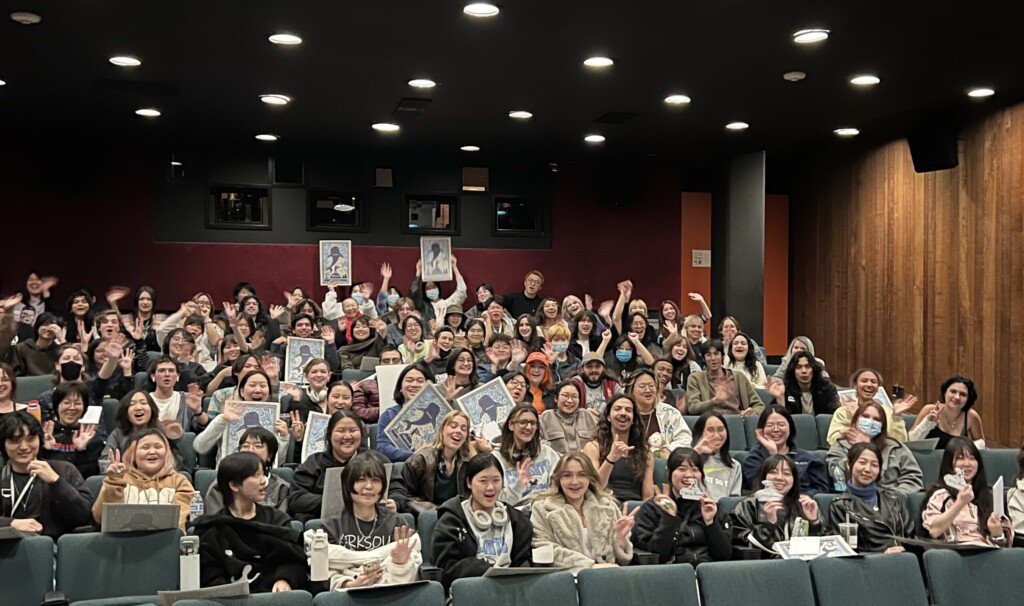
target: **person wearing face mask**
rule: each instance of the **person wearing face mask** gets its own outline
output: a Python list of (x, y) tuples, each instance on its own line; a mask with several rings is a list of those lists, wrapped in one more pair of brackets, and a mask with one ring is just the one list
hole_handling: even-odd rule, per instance
[(887, 436), (887, 420), (881, 405), (873, 401), (861, 405), (855, 414), (857, 421), (856, 425), (834, 444), (829, 449), (826, 460), (829, 470), (836, 466), (843, 467), (851, 447), (859, 443), (869, 442), (874, 444), (880, 455), (881, 471), (878, 478), (878, 486), (902, 493), (912, 493), (924, 490), (923, 475), (917, 462), (909, 448)]
[(676, 408), (659, 401), (660, 388), (655, 373), (649, 369), (640, 369), (630, 376), (627, 385), (627, 391), (634, 399), (639, 420), (644, 429), (645, 441), (652, 453), (659, 458), (667, 457), (675, 448), (691, 446), (692, 432)]
[(84, 477), (99, 475), (99, 458), (104, 446), (106, 435), (104, 429), (94, 424), (79, 423), (89, 402), (89, 391), (84, 383), (75, 381), (61, 384), (54, 390), (53, 397), (55, 418), (43, 424), (44, 437), (41, 455), (43, 459), (64, 461), (74, 465)]
[[(220, 414), (214, 417), (204, 431), (196, 436), (193, 446), (197, 453), (204, 454), (217, 450), (216, 454), (218, 462), (224, 454), (218, 447), (231, 422), (242, 420), (245, 414), (245, 402), (261, 402), (268, 401), (270, 395), (269, 378), (263, 370), (255, 370), (245, 375), (239, 386), (240, 400), (228, 399)], [(279, 418), (275, 422), (275, 430), (280, 460), (275, 461), (278, 466), (283, 466), (289, 440), (289, 428), (286, 422)], [(298, 432), (293, 431), (292, 435)]]
[[(288, 498), (290, 491), (290, 484), (281, 479), (278, 475), (271, 473), (271, 469), (277, 461), (280, 443), (276, 436), (262, 427), (250, 427), (240, 436), (238, 452), (251, 452), (257, 455), (263, 463), (265, 477), (267, 481), (264, 492), (264, 498), (259, 504), (278, 509), (287, 514)], [(224, 509), (224, 497), (217, 483), (212, 483), (204, 497), (204, 512), (207, 516), (216, 514)]]
[(377, 316), (383, 321), (388, 324), (395, 323), (397, 319), (394, 308), (402, 295), (401, 291), (391, 284), (391, 279), (393, 275), (392, 269), (389, 263), (386, 262), (381, 265), (380, 274), (382, 278), (382, 282), (376, 300), (376, 308)]
[[(773, 379), (784, 379), (789, 363), (798, 352), (805, 351), (809, 353), (813, 358), (815, 354), (813, 342), (807, 337), (803, 336), (798, 336), (792, 340), (787, 350), (787, 354), (782, 359), (779, 367), (773, 375)], [(828, 379), (829, 375), (826, 369), (825, 363), (821, 358), (814, 357), (814, 359), (822, 370), (823, 376)]]
[[(345, 504), (344, 510), (323, 520), (323, 530), (327, 533), (329, 543), (327, 557), (330, 576), (325, 585), (331, 592), (363, 587), (415, 582), (422, 560), (419, 537), (395, 512), (380, 503), (387, 484), (387, 475), (379, 453), (367, 451), (354, 456), (342, 473), (342, 498)], [(311, 551), (314, 530), (307, 530), (305, 534), (307, 553)], [(370, 562), (379, 563), (377, 567), (365, 567)]]
[[(845, 435), (855, 430), (855, 412), (863, 405), (873, 401), (881, 401), (882, 396), (878, 396), (879, 389), (883, 389), (883, 378), (876, 370), (863, 368), (854, 372), (849, 381), (856, 391), (856, 402), (844, 402), (835, 411), (828, 429), (827, 442), (831, 445)], [(908, 433), (902, 414), (912, 408), (917, 402), (918, 397), (908, 394), (903, 398), (897, 399), (892, 404), (892, 409), (884, 407), (889, 437), (901, 442), (908, 441)]]
[(443, 570), (442, 583), (447, 591), (455, 580), (462, 578), (479, 577), (492, 567), (529, 567), (532, 563), (533, 529), (528, 517), (510, 505), (500, 501), (504, 475), (497, 459), (491, 454), (482, 453), (471, 458), (465, 465), (465, 484), (469, 497), (455, 496), (440, 507), (433, 537), (433, 563)]
[[(141, 431), (150, 429), (163, 431), (163, 424), (159, 419), (159, 410), (149, 394), (142, 390), (132, 390), (120, 400), (115, 416), (116, 425), (107, 438), (106, 443), (99, 460), (100, 472), (105, 474), (115, 450), (123, 454)], [(184, 459), (177, 447), (178, 440), (169, 440), (170, 448), (175, 460), (175, 469), (192, 472), (192, 470), (185, 467)]]
[(561, 455), (541, 440), (538, 414), (531, 406), (523, 404), (515, 407), (503, 423), (500, 444), (494, 454), (500, 464), (504, 474), (504, 487), (499, 498), (513, 507), (527, 508), (535, 495), (545, 490), (550, 486), (552, 472)]
[(470, 434), (470, 419), (464, 412), (456, 410), (447, 414), (441, 421), (440, 428), (431, 444), (422, 448), (406, 461), (402, 469), (402, 475), (410, 495), (407, 506), (415, 514), (436, 508), (448, 500), (457, 496), (467, 497), (468, 493), (462, 477), (465, 463), (478, 452)]
[(719, 511), (716, 500), (706, 492), (704, 487), (703, 456), (689, 448), (676, 448), (668, 458), (667, 469), (670, 483), (653, 497), (643, 503), (636, 514), (636, 528), (634, 535), (637, 547), (658, 555), (660, 563), (674, 562), (695, 565), (707, 562), (728, 560), (731, 555), (731, 524), (727, 515)]
[[(14, 318), (12, 314), (5, 322), (4, 316), (0, 314), (0, 359), (8, 360), (16, 376), (38, 376), (52, 373), (58, 358), (60, 346), (57, 341), (61, 334), (63, 322), (56, 314), (46, 312), (38, 315), (34, 325), (34, 337), (11, 345), (14, 332)], [(5, 333), (4, 328), (9, 329)]]
[(707, 411), (698, 418), (693, 427), (694, 450), (704, 457), (703, 468), (704, 483), (707, 494), (716, 501), (726, 496), (740, 496), (742, 489), (743, 479), (741, 465), (731, 457), (729, 431), (724, 417), (719, 412)]
[(783, 380), (772, 380), (768, 387), (769, 392), (773, 395), (775, 403), (784, 406), (793, 414), (833, 414), (840, 406), (837, 389), (825, 375), (823, 369), (808, 351), (796, 352), (791, 358)]
[[(379, 385), (374, 375), (355, 384), (353, 388), (353, 395), (352, 410), (356, 412), (363, 421), (368, 424), (377, 423), (379, 419)], [(402, 358), (400, 353), (395, 347), (388, 345), (380, 352), (380, 365), (402, 365)]]
[(577, 570), (588, 568), (603, 568), (627, 565), (633, 559), (633, 546), (630, 538), (634, 525), (635, 512), (627, 514), (625, 503), (621, 507), (610, 492), (598, 489), (599, 481), (597, 473), (588, 457), (579, 452), (572, 452), (563, 457), (554, 470), (552, 487), (535, 498), (531, 509), (531, 521), (534, 531), (533, 548), (549, 546), (554, 554), (552, 565)]
[(986, 448), (981, 417), (973, 407), (977, 400), (978, 395), (973, 382), (968, 378), (958, 374), (945, 380), (939, 389), (943, 399), (935, 404), (924, 405), (909, 433), (910, 440), (938, 438), (937, 449), (943, 449), (954, 436), (969, 437), (980, 450)]
[(795, 524), (800, 520), (806, 521), (806, 536), (821, 536), (823, 528), (817, 504), (813, 498), (800, 492), (796, 465), (790, 457), (784, 454), (773, 454), (763, 461), (756, 477), (756, 485), (759, 490), (736, 505), (730, 517), (733, 527), (733, 539), (736, 545), (759, 548), (774, 557), (779, 557), (773, 548), (776, 542), (789, 540), (794, 533)]
[(118, 450), (113, 450), (100, 493), (92, 507), (93, 518), (99, 524), (102, 520), (104, 503), (119, 504), (179, 504), (179, 528), (185, 530), (194, 489), (187, 477), (176, 471), (173, 453), (169, 442), (159, 429), (147, 428), (139, 432), (132, 443), (123, 454)]
[(446, 298), (440, 297), (440, 286), (432, 281), (422, 282), (422, 261), (417, 261), (415, 275), (410, 286), (410, 296), (421, 313), (425, 321), (440, 319), (444, 318), (447, 308), (451, 306), (461, 306), (467, 299), (467, 286), (458, 268), (458, 263), (455, 255), (450, 255), (452, 272), (456, 282), (456, 290)]
[(584, 446), (596, 437), (599, 420), (599, 413), (592, 409), (581, 408), (580, 404), (583, 388), (579, 382), (565, 381), (558, 384), (554, 389), (556, 408), (540, 414), (540, 433), (554, 451), (562, 455), (582, 450)]
[(454, 330), (446, 326), (442, 326), (433, 333), (433, 338), (425, 356), (421, 360), (428, 365), (428, 366), (435, 375), (446, 373), (446, 369), (451, 352), (455, 342)]
[(116, 352), (101, 369), (103, 378), (92, 376), (86, 368), (84, 354), (73, 344), (60, 345), (58, 359), (53, 372), (53, 381), (54, 388), (41, 393), (38, 398), (43, 421), (52, 420), (55, 416), (53, 403), (54, 389), (62, 384), (77, 381), (83, 382), (87, 387), (89, 398), (85, 405), (101, 405), (108, 384), (108, 380), (113, 374), (119, 363), (120, 357), (120, 349), (111, 345), (110, 350)]
[(987, 546), (1004, 547), (1013, 546), (1015, 534), (1010, 518), (999, 519), (993, 511), (993, 497), (985, 472), (983, 460), (976, 445), (969, 438), (955, 437), (949, 441), (943, 455), (937, 481), (928, 489), (922, 514), (922, 525), (931, 538), (957, 544), (977, 544)]
[(798, 491), (803, 494), (812, 497), (820, 492), (830, 492), (828, 477), (824, 463), (812, 453), (795, 446), (796, 427), (791, 415), (785, 408), (777, 405), (769, 405), (760, 416), (755, 433), (759, 445), (749, 450), (743, 462), (744, 488), (748, 490), (755, 490), (759, 487), (755, 482), (761, 462), (776, 454), (786, 455), (792, 460), (797, 471)]
[(595, 352), (586, 355), (581, 361), (581, 369), (579, 375), (571, 380), (580, 382), (584, 388), (581, 397), (580, 407), (595, 410), (599, 415), (603, 414), (608, 401), (616, 395), (622, 393), (622, 386), (616, 379), (606, 371), (604, 360), (601, 354)]
[(583, 452), (588, 455), (598, 472), (601, 488), (609, 488), (620, 502), (651, 498), (655, 493), (653, 479), (654, 457), (645, 446), (644, 431), (636, 411), (636, 404), (631, 395), (620, 394), (610, 400), (600, 420), (596, 438), (584, 447)]
[(0, 440), (3, 444), (6, 461), (0, 471), (0, 527), (11, 527), (22, 532), (46, 535), (56, 540), (62, 535), (91, 522), (91, 495), (81, 474), (72, 464), (62, 461), (47, 461), (38, 459), (44, 434), (40, 423), (26, 411), (18, 411), (0, 417)]
[(828, 507), (825, 525), (830, 534), (840, 534), (840, 524), (846, 522), (857, 523), (857, 551), (861, 553), (898, 553), (906, 550), (893, 537), (913, 537), (914, 523), (909, 514), (907, 506), (898, 492), (883, 487), (880, 483), (883, 455), (872, 441), (854, 444), (849, 450), (844, 463), (848, 471), (847, 492), (837, 496)]
[(580, 358), (576, 357), (569, 353), (570, 331), (564, 324), (560, 323), (546, 329), (547, 339), (543, 346), (543, 350), (549, 361), (553, 381), (561, 382), (578, 373), (580, 366)]
[(409, 366), (402, 370), (398, 377), (394, 395), (394, 399), (397, 405), (387, 409), (380, 416), (377, 428), (377, 438), (376, 449), (387, 457), (391, 462), (403, 462), (412, 456), (413, 452), (396, 446), (385, 431), (397, 414), (402, 406), (411, 401), (425, 387), (428, 382), (434, 383), (435, 379), (433, 373), (422, 362)]
[(764, 410), (764, 406), (754, 387), (746, 376), (723, 367), (723, 345), (720, 340), (714, 339), (704, 343), (702, 349), (706, 371), (692, 372), (687, 381), (687, 391), (686, 395), (687, 405), (690, 414), (700, 414), (708, 410), (716, 410), (725, 414), (738, 414), (744, 417), (754, 414), (759, 414)]
[(203, 588), (228, 584), (248, 574), (250, 593), (279, 592), (302, 589), (306, 586), (307, 570), (306, 557), (301, 546), (301, 533), (290, 526), (290, 518), (279, 510), (260, 504), (265, 499), (266, 485), (263, 463), (258, 456), (250, 452), (237, 452), (226, 457), (217, 468), (217, 483), (225, 499), (226, 507), (217, 514), (202, 516), (195, 521), (194, 533), (200, 537), (200, 583)]

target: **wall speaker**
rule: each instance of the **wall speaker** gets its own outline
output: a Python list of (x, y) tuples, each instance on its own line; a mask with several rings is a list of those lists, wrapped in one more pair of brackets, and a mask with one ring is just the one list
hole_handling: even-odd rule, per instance
[(394, 178), (392, 169), (388, 168), (376, 168), (375, 171), (374, 186), (380, 188), (390, 188), (394, 187)]
[(908, 135), (907, 141), (914, 166), (915, 172), (921, 173), (955, 168), (958, 164), (958, 156), (957, 133), (955, 128), (948, 126), (931, 125), (917, 129)]

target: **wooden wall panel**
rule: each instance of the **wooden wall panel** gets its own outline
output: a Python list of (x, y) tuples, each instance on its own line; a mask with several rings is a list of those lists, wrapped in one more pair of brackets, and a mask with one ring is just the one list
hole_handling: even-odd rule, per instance
[(1024, 441), (1024, 312), (1024, 104), (999, 111), (961, 133), (959, 168), (916, 175), (905, 140), (892, 142), (853, 158), (825, 159), (805, 172), (812, 176), (797, 185), (791, 198), (791, 306), (793, 335), (810, 335), (836, 382), (845, 385), (854, 369), (867, 365), (881, 371), (888, 385), (900, 383), (926, 403), (938, 399), (940, 383), (951, 374), (962, 373), (974, 379), (980, 395), (976, 409), (981, 413), (989, 442), (1018, 448)]

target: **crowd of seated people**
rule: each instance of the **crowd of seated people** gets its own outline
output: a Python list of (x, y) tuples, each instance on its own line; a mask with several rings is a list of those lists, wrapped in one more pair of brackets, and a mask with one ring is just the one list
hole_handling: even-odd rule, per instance
[[(807, 337), (793, 339), (777, 371), (768, 365), (764, 350), (729, 316), (719, 323), (720, 339), (704, 334), (712, 312), (696, 292), (685, 305), (663, 301), (654, 327), (630, 280), (617, 284), (618, 298), (595, 305), (591, 297), (542, 298), (542, 272), (528, 272), (521, 291), (502, 296), (481, 283), (468, 310), (466, 281), (452, 258), (455, 288), (420, 279), (419, 263), (408, 294), (393, 285), (390, 264), (382, 265), (380, 292), (369, 282), (355, 285), (343, 300), (333, 284), (319, 303), (302, 287), (285, 292), (283, 305), (259, 298), (252, 284), (240, 282), (218, 312), (212, 297), (202, 291), (162, 318), (154, 288), (137, 288), (133, 310), (122, 314), (118, 305), (133, 293), (114, 287), (100, 300), (87, 290), (75, 291), (60, 310), (50, 296), (58, 280), (32, 272), (23, 292), (0, 300), (0, 437), (4, 444), (0, 526), (53, 537), (97, 527), (106, 504), (178, 504), (180, 528), (200, 536), (203, 586), (229, 583), (250, 566), (251, 592), (306, 590), (320, 592), (413, 581), (426, 558), (420, 540), (401, 514), (437, 516), (430, 555), (444, 585), (498, 567), (531, 566), (536, 552), (552, 555), (543, 562), (576, 570), (654, 562), (704, 563), (748, 556), (778, 557), (777, 544), (797, 535), (839, 535), (842, 522), (858, 523), (861, 553), (902, 551), (918, 523), (933, 541), (1012, 548), (1024, 533), (1024, 448), (1002, 518), (993, 513), (992, 479), (983, 464), (984, 437), (974, 382), (956, 374), (941, 385), (941, 401), (924, 406), (909, 429), (903, 417), (918, 401), (911, 395), (888, 402), (879, 371), (861, 368), (850, 379), (853, 396), (842, 399)], [(437, 417), (432, 441), (418, 449), (396, 442), (389, 427), (430, 383), (456, 410)], [(514, 403), (488, 440), (456, 400), (495, 379), (505, 385)], [(328, 498), (342, 501), (341, 511), (319, 521), (329, 542), (329, 578), (313, 583), (308, 560), (315, 536), (290, 524), (318, 519)], [(249, 426), (237, 437), (237, 453), (221, 453), (229, 425), (242, 419), (246, 402), (279, 402), (281, 415), (271, 427)], [(186, 442), (216, 468), (216, 480), (205, 493), (206, 515), (189, 520), (196, 461), (186, 458)], [(798, 448), (795, 415), (830, 415), (827, 454)], [(303, 361), (300, 383), (286, 381), (288, 337), (324, 340), (323, 355)], [(937, 438), (943, 455), (938, 477), (926, 477), (907, 441)], [(391, 394), (374, 374), (355, 383), (342, 379), (372, 357), (378, 366), (403, 365)], [(18, 377), (51, 376), (52, 388), (29, 400), (18, 396)], [(113, 425), (83, 422), (87, 409), (118, 399)], [(328, 419), (322, 444), (302, 445), (314, 412)], [(754, 437), (730, 436), (730, 421), (748, 418)], [(341, 494), (326, 494), (328, 470), (341, 468)], [(907, 495), (927, 491), (917, 520), (908, 507)], [(97, 497), (86, 488), (88, 477), (103, 477)], [(295, 468), (289, 481), (273, 470), (282, 467)], [(729, 445), (754, 440), (738, 454)], [(815, 498), (838, 492), (825, 507)]]

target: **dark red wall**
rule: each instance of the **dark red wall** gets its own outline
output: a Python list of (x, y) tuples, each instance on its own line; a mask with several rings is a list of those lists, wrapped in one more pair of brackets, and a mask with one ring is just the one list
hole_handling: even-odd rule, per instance
[[(154, 194), (161, 172), (153, 163), (128, 156), (91, 162), (88, 171), (74, 165), (66, 155), (60, 164), (28, 155), (8, 161), (2, 175), (3, 200), (0, 220), (7, 245), (0, 266), (0, 292), (9, 293), (22, 287), (24, 277), (31, 268), (60, 277), (61, 283), (55, 293), (61, 304), (74, 288), (87, 287), (99, 291), (115, 283), (135, 287), (146, 283), (157, 289), (159, 309), (173, 308), (197, 291), (207, 291), (220, 301), (228, 298), (236, 280), (251, 280), (263, 298), (277, 303), (283, 290), (299, 284), (318, 292), (316, 246), (304, 245), (154, 243)], [(680, 187), (677, 170), (655, 169), (641, 173), (634, 204), (629, 208), (602, 208), (594, 201), (593, 178), (581, 166), (561, 165), (553, 201), (553, 249), (545, 250), (460, 249), (455, 239), (456, 253), (472, 294), (478, 282), (489, 281), (501, 292), (521, 289), (523, 274), (534, 267), (545, 273), (544, 296), (591, 293), (596, 301), (616, 296), (615, 283), (631, 277), (639, 295), (653, 308), (664, 298), (676, 299), (680, 291)], [(354, 251), (354, 277), (370, 276), (379, 285), (379, 265), (386, 260), (395, 268), (394, 282), (405, 292), (413, 273), (418, 252), (413, 248), (359, 246)]]

